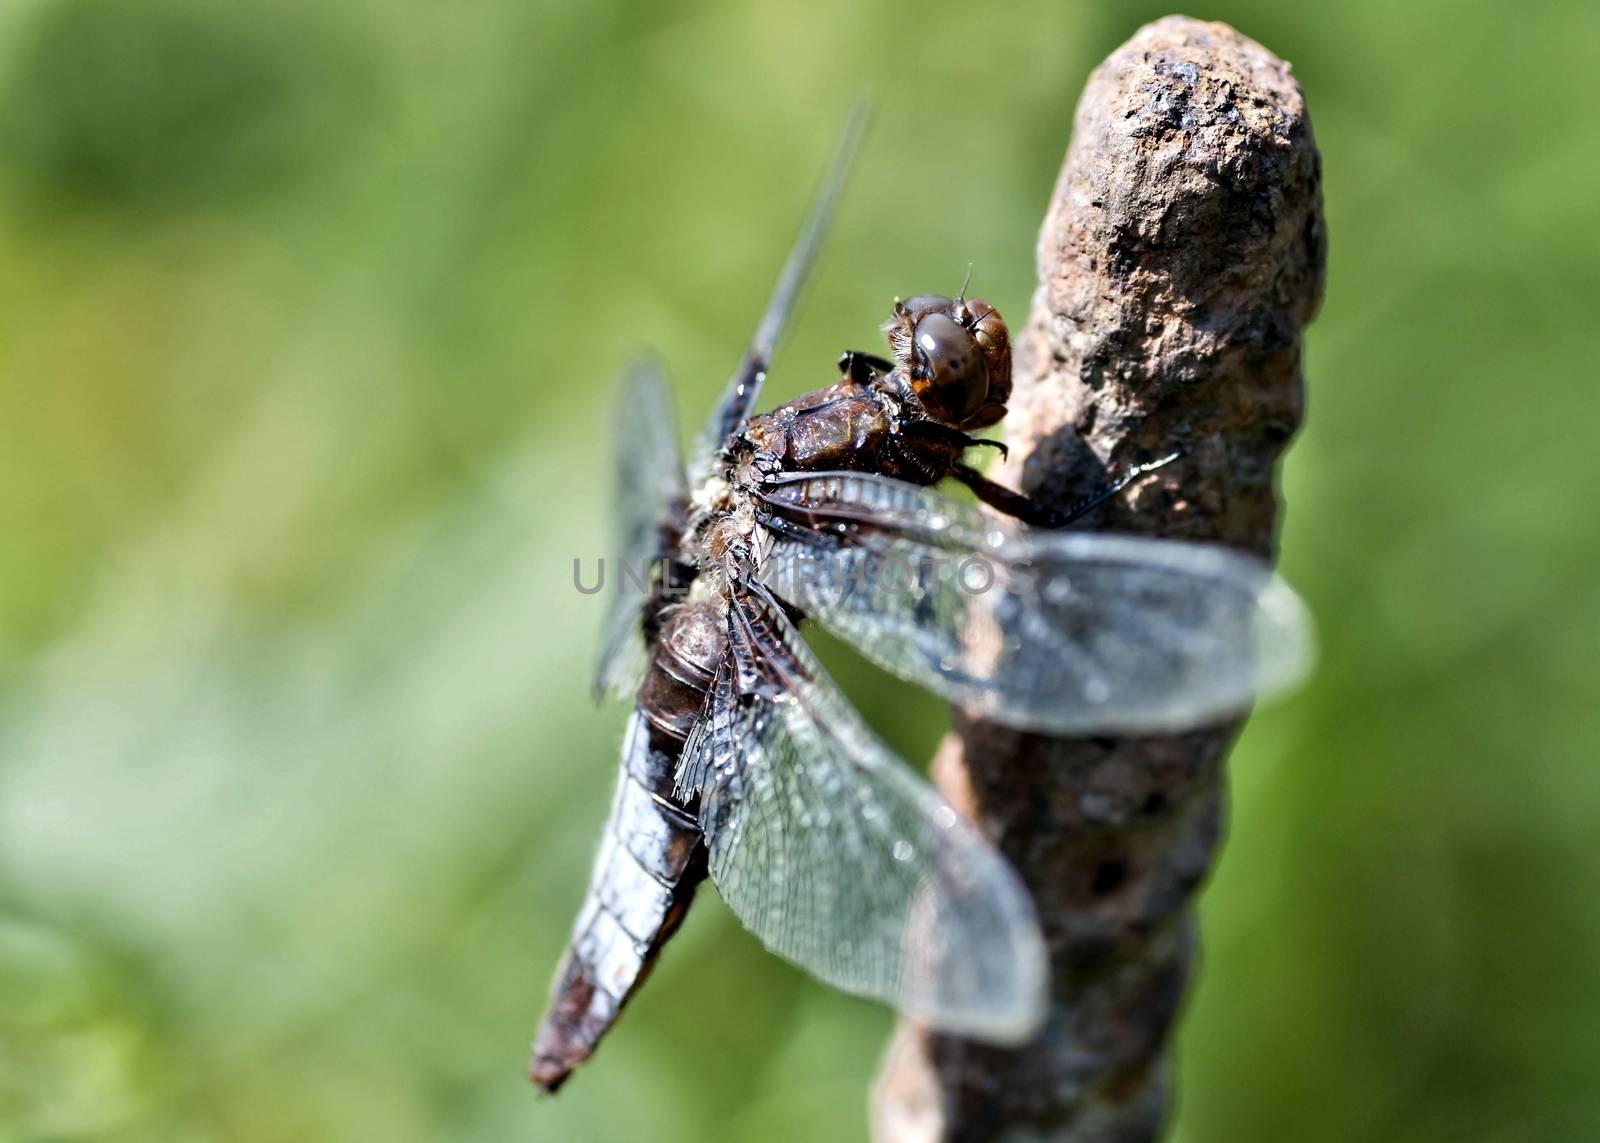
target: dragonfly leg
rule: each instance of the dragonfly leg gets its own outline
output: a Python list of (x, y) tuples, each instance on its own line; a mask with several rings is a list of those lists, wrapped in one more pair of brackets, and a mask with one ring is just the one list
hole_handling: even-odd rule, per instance
[(885, 375), (893, 371), (894, 365), (886, 359), (859, 351), (849, 350), (841, 354), (838, 360), (838, 367), (842, 375), (864, 387), (868, 385), (878, 376)]
[(929, 420), (916, 420), (903, 426), (902, 432), (908, 439), (929, 440), (938, 442), (958, 455), (971, 448), (986, 447), (998, 450), (1004, 460), (1009, 454), (1009, 448), (1004, 442), (972, 436), (958, 429), (954, 429)]
[(1009, 447), (1002, 441), (980, 438), (969, 437), (965, 444), (966, 448), (986, 447), (995, 449), (999, 452), (1003, 462), (1009, 458)]
[(1127, 469), (1099, 491), (1066, 509), (1057, 509), (996, 483), (968, 465), (957, 465), (950, 474), (972, 490), (982, 502), (1031, 526), (1046, 528), (1060, 528), (1070, 525), (1138, 480), (1180, 459), (1186, 453), (1181, 448), (1162, 458)]

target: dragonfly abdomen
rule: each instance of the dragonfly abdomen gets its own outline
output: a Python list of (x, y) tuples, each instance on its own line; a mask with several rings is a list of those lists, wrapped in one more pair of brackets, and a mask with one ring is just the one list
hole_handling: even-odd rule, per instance
[(674, 775), (685, 738), (704, 704), (707, 687), (727, 642), (712, 608), (698, 605), (680, 609), (666, 616), (626, 732), (614, 799), (583, 903), (533, 1048), (529, 1079), (546, 1092), (554, 1092), (591, 1053), (652, 968), (663, 946), (679, 925), (707, 868), (697, 814), (673, 796)]
[[(659, 735), (662, 748), (676, 756), (704, 705), (711, 679), (727, 645), (715, 606), (699, 602), (669, 612), (651, 654), (650, 667), (640, 687), (637, 710)], [(656, 791), (670, 798), (673, 776), (668, 773), (664, 788)]]

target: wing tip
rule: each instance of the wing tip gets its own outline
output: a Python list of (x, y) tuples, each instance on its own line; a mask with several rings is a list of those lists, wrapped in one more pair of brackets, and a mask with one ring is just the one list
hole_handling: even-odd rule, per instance
[(906, 1014), (944, 1033), (1002, 1048), (1015, 1048), (1035, 1040), (1048, 1021), (1051, 1009), (1050, 968), (1042, 937), (1035, 922), (1017, 929), (1012, 986), (1006, 995), (981, 1008), (942, 1012), (936, 1015), (920, 1015), (909, 1010)]
[[(989, 875), (983, 878), (988, 917), (984, 932), (1006, 934), (991, 950), (1005, 949), (1004, 955), (983, 958), (982, 978), (989, 987), (1003, 981), (1003, 989), (984, 988), (979, 994), (957, 992), (954, 996), (936, 988), (931, 1011), (923, 1016), (927, 1023), (943, 1032), (995, 1046), (1013, 1048), (1034, 1040), (1048, 1021), (1051, 1010), (1052, 982), (1049, 956), (1033, 900), (1015, 867), (972, 826), (973, 841), (982, 846), (991, 865)], [(970, 974), (954, 973), (945, 979), (962, 982)], [(908, 1014), (917, 1017), (908, 1005)]]
[(998, 1047), (1017, 1047), (1036, 1039), (1048, 1020), (1050, 1009), (1050, 984), (1049, 967), (1041, 937), (1035, 932), (1036, 964), (1019, 968), (1018, 986), (1010, 1004), (998, 1007), (989, 1017), (982, 1028), (976, 1029), (971, 1033), (972, 1037)]
[(1258, 621), (1255, 634), (1255, 649), (1257, 657), (1256, 681), (1260, 698), (1268, 699), (1292, 692), (1311, 675), (1317, 656), (1317, 634), (1313, 616), (1305, 600), (1279, 575), (1273, 572), (1258, 595)]

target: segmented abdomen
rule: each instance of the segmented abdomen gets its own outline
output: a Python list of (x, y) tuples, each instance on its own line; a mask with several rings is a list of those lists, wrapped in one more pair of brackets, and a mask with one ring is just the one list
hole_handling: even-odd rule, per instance
[(704, 705), (706, 690), (726, 644), (714, 607), (696, 604), (667, 614), (624, 739), (616, 791), (586, 896), (553, 986), (550, 1003), (534, 1042), (529, 1078), (545, 1092), (552, 1092), (589, 1056), (653, 966), (662, 947), (677, 928), (705, 871), (705, 854), (694, 809), (673, 798), (674, 774), (684, 741)]

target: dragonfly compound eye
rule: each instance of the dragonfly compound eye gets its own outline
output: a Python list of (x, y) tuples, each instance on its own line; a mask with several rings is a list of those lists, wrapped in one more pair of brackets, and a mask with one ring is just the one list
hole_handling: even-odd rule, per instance
[(955, 316), (969, 330), (981, 350), (986, 365), (987, 395), (983, 406), (963, 424), (963, 428), (980, 428), (992, 425), (1004, 415), (1011, 391), (1011, 362), (1007, 327), (997, 310), (986, 302), (970, 298), (958, 303)]
[(883, 330), (900, 368), (899, 373), (931, 418), (948, 426), (964, 429), (985, 428), (1003, 418), (1011, 390), (1011, 367), (1008, 330), (995, 307), (977, 299), (925, 295), (899, 301)]
[(913, 353), (912, 388), (928, 413), (943, 424), (957, 425), (965, 422), (982, 408), (988, 393), (988, 367), (983, 350), (973, 332), (944, 312), (929, 314), (916, 324), (912, 337)]

